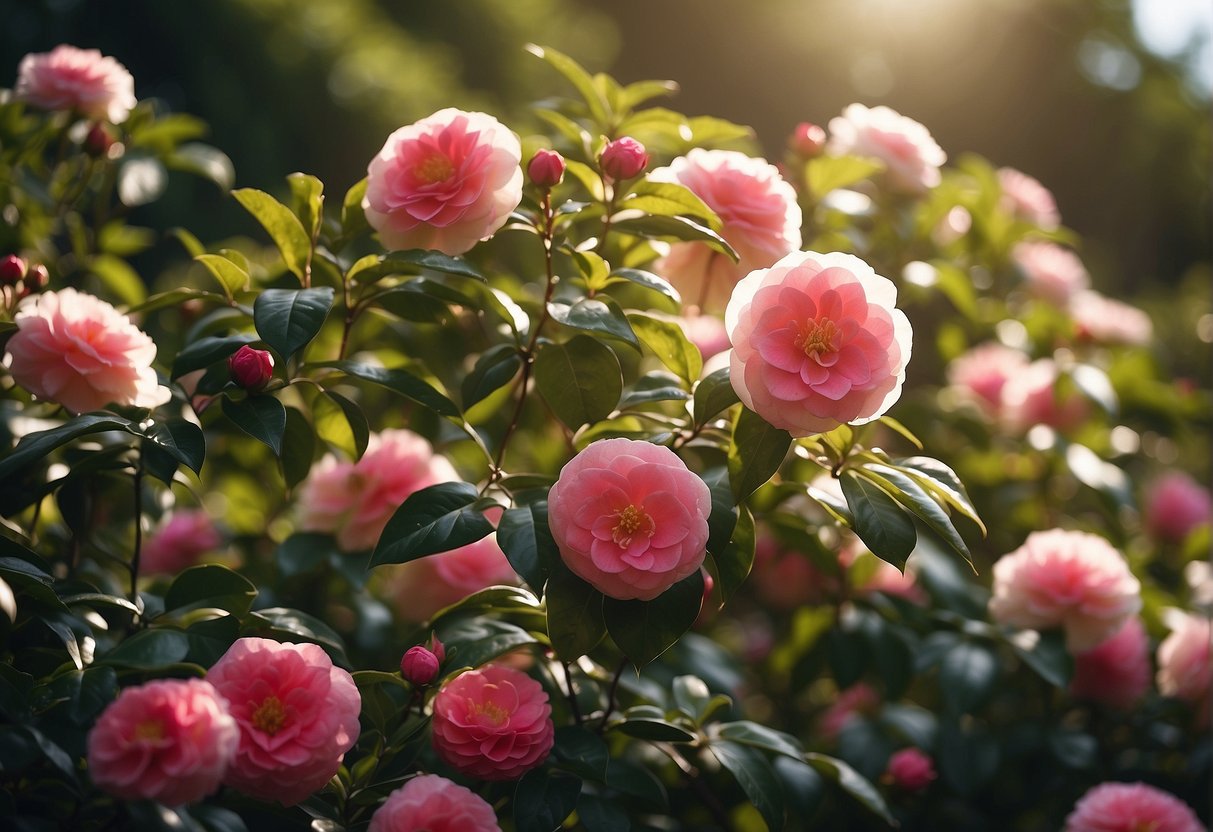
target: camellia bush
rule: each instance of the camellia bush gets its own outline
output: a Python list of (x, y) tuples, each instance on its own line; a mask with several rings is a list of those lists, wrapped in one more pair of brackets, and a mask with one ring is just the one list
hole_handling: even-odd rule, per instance
[(353, 186), (292, 172), (280, 196), (237, 188), (221, 210), (255, 218), (257, 234), (205, 244), (184, 228), (137, 227), (180, 170), (231, 189), (234, 172), (197, 120), (137, 99), (127, 70), (100, 53), (63, 46), (24, 58), (0, 104), (0, 638), (0, 815), (12, 830), (479, 830), (1042, 829), (1186, 832), (1207, 828), (1210, 772), (1210, 605), (1208, 456), (1209, 393), (1193, 381), (1171, 378), (1145, 312), (1097, 293), (1048, 189), (1028, 175), (968, 156), (952, 165), (925, 127), (886, 108), (853, 104), (824, 127), (800, 124), (779, 166), (762, 159), (748, 128), (652, 104), (677, 90), (671, 82), (618, 83), (544, 47), (530, 50), (554, 71), (525, 136), (488, 114), (447, 108), (392, 133)]

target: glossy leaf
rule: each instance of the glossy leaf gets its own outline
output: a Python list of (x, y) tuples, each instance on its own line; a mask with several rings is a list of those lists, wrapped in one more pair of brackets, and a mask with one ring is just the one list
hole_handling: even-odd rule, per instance
[(186, 569), (175, 578), (164, 599), (165, 611), (170, 612), (201, 606), (221, 608), (239, 617), (248, 612), (257, 594), (257, 587), (241, 575), (226, 567), (218, 564), (203, 564)]
[(383, 386), (412, 400), (441, 416), (458, 418), (460, 414), (459, 408), (449, 399), (426, 381), (404, 369), (389, 369), (351, 361), (325, 362), (317, 366), (337, 369), (349, 376)]
[(872, 553), (903, 570), (907, 559), (917, 541), (917, 534), (912, 519), (890, 496), (870, 481), (861, 478), (851, 471), (844, 471), (840, 479), (840, 484), (853, 520), (853, 529)]
[(247, 289), (250, 279), (249, 272), (227, 257), (216, 254), (201, 254), (194, 257), (195, 261), (203, 265), (221, 286), (228, 297), (234, 297), (234, 295)]
[(320, 331), (333, 304), (334, 292), (332, 286), (306, 289), (266, 289), (258, 296), (254, 305), (254, 323), (263, 340), (283, 358), (290, 358), (310, 342)]
[(607, 630), (624, 655), (638, 668), (648, 664), (667, 650), (689, 629), (698, 615), (702, 604), (704, 586), (702, 574), (697, 571), (687, 578), (675, 584), (652, 601), (605, 599), (603, 609)]
[(462, 403), (465, 411), (511, 382), (522, 366), (522, 359), (514, 345), (504, 344), (495, 346), (481, 355), (470, 373), (465, 377), (461, 387)]
[(96, 433), (115, 430), (135, 433), (135, 426), (130, 420), (110, 414), (93, 413), (78, 416), (58, 427), (29, 433), (23, 436), (11, 453), (0, 460), (0, 482), (14, 478), (21, 470), (46, 456), (57, 448), (80, 437)]
[(324, 391), (312, 401), (313, 419), (317, 436), (342, 451), (350, 458), (355, 460), (359, 459), (366, 450), (369, 440), (369, 426), (365, 415), (356, 403), (341, 395), (331, 391)]
[(267, 445), (277, 455), (281, 454), (283, 438), (286, 426), (286, 410), (280, 401), (269, 395), (254, 395), (237, 401), (226, 397), (222, 399), (222, 412), (245, 433)]
[(552, 302), (547, 305), (550, 316), (559, 323), (572, 328), (617, 338), (639, 349), (639, 342), (626, 316), (615, 301), (605, 296), (594, 298), (584, 298), (571, 305), (563, 302)]
[(508, 509), (503, 513), (497, 527), (497, 541), (515, 571), (537, 592), (541, 590), (547, 578), (548, 568), (560, 557), (548, 525), (546, 499), (529, 504)]
[(890, 826), (898, 826), (882, 796), (875, 786), (844, 761), (817, 752), (809, 752), (804, 755), (805, 761), (816, 771), (839, 786), (868, 810), (882, 819)]
[(952, 712), (957, 714), (970, 713), (982, 704), (991, 695), (999, 677), (999, 664), (997, 656), (988, 646), (970, 640), (963, 640), (954, 645), (944, 656), (939, 668), (939, 683), (944, 702)]
[(311, 251), (311, 239), (296, 215), (288, 208), (265, 192), (250, 188), (232, 190), (233, 196), (265, 229), (279, 250), (288, 269), (302, 280), (305, 274)]
[(605, 126), (608, 120), (607, 104), (595, 86), (589, 73), (575, 61), (566, 55), (549, 47), (543, 47), (527, 43), (526, 50), (549, 64), (569, 81), (583, 98), (592, 116), (599, 125)]
[(446, 482), (427, 487), (411, 494), (390, 519), (381, 536), (370, 561), (371, 566), (393, 563), (404, 563), (424, 556), (457, 548), (479, 540), (493, 532), (493, 526), (483, 514), (473, 507), (480, 495), (472, 484), (460, 482)]
[(732, 443), (729, 448), (728, 469), (734, 494), (740, 502), (766, 482), (778, 471), (786, 456), (792, 440), (788, 432), (772, 426), (748, 408), (742, 408), (734, 427)]
[(286, 176), (292, 195), (292, 207), (304, 230), (310, 238), (315, 238), (319, 231), (323, 218), (323, 183), (313, 175), (296, 172)]
[(648, 238), (659, 239), (673, 238), (677, 240), (705, 243), (718, 252), (725, 255), (735, 262), (740, 258), (724, 238), (707, 226), (686, 217), (678, 216), (661, 216), (647, 215), (638, 217), (623, 217), (615, 219), (612, 226), (614, 230)]
[(984, 534), (988, 533), (986, 527), (979, 516), (961, 480), (951, 468), (938, 460), (928, 457), (916, 456), (894, 460), (894, 464), (910, 476), (914, 477), (930, 491), (939, 495), (950, 505), (975, 522)]
[(875, 476), (876, 483), (890, 493), (896, 501), (922, 520), (950, 546), (971, 564), (972, 560), (968, 547), (944, 509), (911, 477), (899, 470), (883, 465), (867, 464), (858, 472), (862, 476)]
[(582, 786), (581, 779), (551, 772), (543, 768), (528, 771), (519, 781), (514, 794), (513, 811), (516, 832), (553, 832), (561, 827), (565, 819), (574, 811)]
[(551, 570), (545, 592), (547, 612), (547, 628), (550, 640), (557, 654), (563, 661), (570, 662), (590, 652), (607, 633), (603, 610), (604, 596), (561, 564), (555, 564)]
[(306, 478), (311, 468), (315, 449), (315, 434), (312, 426), (300, 410), (294, 407), (287, 407), (285, 424), (282, 442), (282, 452), (279, 458), (284, 479), (288, 488), (292, 489)]
[(694, 389), (693, 417), (696, 425), (703, 425), (722, 411), (740, 402), (730, 380), (728, 368), (721, 368), (700, 379)]
[(227, 358), (242, 346), (256, 342), (258, 338), (255, 334), (240, 333), (226, 336), (205, 336), (189, 344), (179, 352), (173, 362), (172, 377), (178, 378), (190, 372), (208, 367), (217, 362)]
[(782, 787), (770, 763), (765, 755), (745, 745), (728, 741), (713, 741), (708, 747), (725, 769), (731, 773), (753, 804), (759, 811), (771, 832), (786, 828), (785, 805)]
[(148, 431), (146, 435), (148, 439), (174, 459), (199, 474), (205, 458), (205, 438), (202, 430), (198, 425), (180, 418), (175, 418), (155, 423)]
[(676, 288), (663, 278), (651, 272), (639, 269), (629, 268), (614, 269), (610, 274), (608, 283), (618, 280), (625, 281), (651, 290), (660, 294), (676, 304), (681, 305), (682, 299)]
[(753, 567), (755, 555), (756, 531), (753, 516), (745, 505), (738, 507), (738, 518), (728, 542), (720, 552), (712, 551), (722, 602), (727, 603), (744, 582)]
[(537, 389), (563, 423), (573, 429), (602, 420), (616, 408), (622, 391), (622, 377), (618, 359), (610, 348), (589, 336), (579, 335), (565, 343), (546, 343), (535, 357), (534, 373)]
[(164, 628), (155, 628), (140, 631), (123, 641), (99, 659), (100, 663), (131, 667), (151, 669), (161, 668), (183, 661), (189, 650), (189, 640), (187, 635), (180, 630)]
[(699, 349), (690, 341), (676, 319), (659, 317), (652, 313), (629, 313), (627, 319), (633, 330), (643, 344), (667, 367), (690, 385), (698, 378), (702, 370), (703, 362)]

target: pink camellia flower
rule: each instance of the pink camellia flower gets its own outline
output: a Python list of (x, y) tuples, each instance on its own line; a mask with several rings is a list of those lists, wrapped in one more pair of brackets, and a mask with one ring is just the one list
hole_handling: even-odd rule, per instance
[(953, 360), (947, 368), (948, 382), (968, 399), (975, 402), (990, 416), (997, 416), (1001, 410), (1003, 388), (1008, 380), (1023, 372), (1030, 365), (1027, 356), (1022, 352), (995, 342), (987, 342), (971, 349)]
[(1022, 433), (1038, 423), (1064, 431), (1073, 428), (1085, 419), (1089, 411), (1088, 403), (1075, 391), (1062, 391), (1058, 389), (1060, 370), (1053, 360), (1043, 357), (1010, 376), (1002, 388), (999, 406), (999, 416), (1004, 428), (1013, 433)]
[(917, 583), (914, 570), (908, 567), (904, 572), (891, 564), (881, 561), (874, 572), (858, 590), (865, 593), (880, 592), (897, 597), (918, 605), (925, 605), (929, 600), (925, 592)]
[(885, 165), (885, 178), (890, 187), (909, 194), (918, 194), (937, 186), (941, 180), (940, 168), (946, 161), (946, 154), (933, 139), (925, 126), (885, 106), (870, 108), (858, 103), (847, 105), (840, 117), (833, 118), (829, 123), (830, 139), (827, 149), (832, 155), (850, 155), (875, 158)]
[(818, 718), (818, 732), (826, 741), (834, 741), (848, 724), (862, 715), (871, 712), (879, 705), (881, 700), (879, 694), (868, 684), (859, 682), (840, 692), (834, 701)]
[(554, 741), (554, 726), (547, 694), (541, 685), (523, 672), (501, 665), (487, 666), (461, 674), (445, 684), (433, 701), (432, 744), (439, 757), (461, 773), (486, 780), (512, 780), (540, 765), (548, 756)]
[(367, 190), (362, 205), (371, 226), (377, 230), (385, 247), (435, 249), (450, 255), (460, 255), (498, 230), (521, 201), (523, 179), (520, 144), (516, 135), (490, 115), (448, 108), (392, 133), (368, 167)]
[(991, 616), (1002, 624), (1035, 629), (1062, 627), (1065, 631), (1067, 648), (1073, 653), (1089, 650), (1117, 633), (1142, 607), (1140, 582), (1132, 575), (1123, 556), (1101, 537), (1084, 532), (1055, 529), (1030, 533), (1020, 548), (1002, 557), (993, 568), (993, 596), (989, 603)]
[(115, 124), (123, 122), (137, 103), (132, 76), (122, 64), (94, 49), (82, 49), (62, 43), (48, 53), (28, 54), (20, 62), (15, 90), (16, 98), (45, 110), (72, 110), (91, 119), (105, 119)]
[(1107, 782), (1090, 789), (1075, 805), (1065, 822), (1064, 832), (1184, 832), (1206, 832), (1190, 807), (1173, 795), (1140, 782), (1132, 783)]
[(1000, 205), (1004, 211), (1019, 219), (1028, 221), (1045, 230), (1054, 230), (1060, 226), (1061, 219), (1053, 194), (1035, 178), (1013, 168), (1004, 167), (997, 170), (997, 176), (1002, 194)]
[(512, 585), (518, 583), (518, 577), (496, 541), (496, 535), (492, 535), (453, 550), (428, 556), (403, 564), (386, 567), (386, 593), (403, 619), (413, 622), (427, 621), (436, 612), (478, 591), (494, 585)]
[(313, 467), (301, 491), (299, 500), (302, 530), (333, 533), (341, 550), (351, 552), (373, 548), (397, 508), (414, 492), (437, 483), (458, 480), (457, 472), (445, 458), (434, 454), (431, 446), (423, 437), (403, 429), (390, 429), (370, 436), (366, 452), (359, 461), (351, 462), (329, 454)]
[(1149, 652), (1149, 642), (1140, 618), (1134, 617), (1129, 619), (1119, 631), (1090, 650), (1076, 654), (1074, 672), (1069, 688), (1072, 695), (1078, 698), (1101, 703), (1115, 708), (1128, 709), (1144, 696), (1150, 685), (1151, 671)]
[(1195, 706), (1198, 726), (1208, 725), (1210, 714), (1210, 697), (1213, 693), (1213, 621), (1203, 616), (1188, 614), (1178, 610), (1169, 610), (1165, 621), (1172, 632), (1159, 645), (1157, 684), (1162, 695), (1184, 700)]
[(1088, 290), (1077, 293), (1070, 301), (1069, 310), (1080, 338), (1106, 344), (1148, 345), (1154, 337), (1151, 319), (1144, 311), (1128, 304), (1109, 298), (1094, 291)]
[(1033, 294), (1060, 306), (1065, 306), (1077, 295), (1089, 287), (1090, 277), (1084, 265), (1074, 252), (1054, 243), (1037, 241), (1029, 241), (1017, 244), (1012, 251), (1012, 258), (1022, 272), (1026, 285)]
[(209, 514), (203, 510), (188, 510), (175, 511), (142, 545), (140, 567), (145, 574), (174, 574), (197, 564), (202, 556), (217, 549), (222, 543), (222, 539)]
[(551, 530), (562, 558), (569, 569), (606, 595), (620, 599), (650, 600), (698, 570), (705, 557), (711, 499), (709, 488), (667, 447), (624, 438), (612, 438), (591, 443), (564, 466), (549, 495), (548, 507)]
[(164, 678), (126, 689), (107, 707), (87, 737), (89, 774), (96, 786), (124, 800), (150, 799), (173, 807), (194, 802), (216, 791), (235, 755), (240, 737), (239, 728), (227, 709), (227, 702), (210, 683), (198, 679), (180, 680)]
[(703, 243), (683, 242), (673, 244), (668, 255), (659, 260), (653, 268), (677, 288), (685, 303), (697, 306), (700, 310), (718, 313), (727, 303), (736, 283), (753, 270), (767, 267), (800, 247), (802, 216), (795, 191), (774, 166), (763, 159), (750, 157), (735, 151), (696, 149), (649, 174), (650, 181), (681, 184), (697, 195), (722, 221), (721, 235), (740, 256), (737, 263)]
[(472, 791), (438, 775), (427, 774), (412, 778), (401, 787), (392, 792), (372, 817), (368, 832), (501, 832), (493, 807)]
[(616, 181), (628, 180), (639, 175), (649, 165), (649, 156), (643, 144), (631, 137), (626, 136), (607, 143), (600, 156), (600, 163), (603, 173), (610, 179)]
[(886, 767), (885, 778), (895, 786), (909, 792), (924, 791), (937, 776), (932, 758), (916, 747), (908, 747), (895, 752), (890, 758)]
[(156, 344), (109, 303), (70, 288), (26, 298), (20, 306), (15, 319), (18, 330), (8, 341), (5, 361), (16, 383), (40, 398), (53, 401), (76, 413), (102, 409), (110, 404), (151, 408), (167, 402), (171, 395), (168, 388), (160, 386), (151, 364), (156, 355)]
[(336, 772), (358, 736), (361, 697), (349, 672), (334, 666), (328, 655), (318, 645), (285, 643), (263, 638), (248, 637), (237, 640), (210, 670), (206, 678), (228, 700), (230, 712), (240, 727), (240, 746), (223, 782), (253, 797), (293, 806), (323, 787)]
[(268, 383), (273, 373), (274, 361), (270, 352), (254, 348), (245, 344), (229, 357), (227, 362), (231, 379), (237, 386), (250, 391), (260, 390)]
[(862, 424), (878, 419), (899, 397), (911, 351), (912, 329), (903, 311), (895, 308), (896, 286), (857, 257), (840, 253), (793, 252), (768, 269), (754, 271), (736, 286), (724, 318), (732, 345), (730, 381), (742, 402), (771, 424), (800, 437), (830, 430), (843, 423)]
[(688, 314), (679, 319), (679, 323), (688, 340), (698, 348), (703, 359), (706, 360), (726, 351), (730, 348), (730, 344), (727, 331), (722, 320), (714, 315), (696, 314)]
[(1144, 509), (1145, 527), (1155, 539), (1170, 543), (1179, 543), (1186, 539), (1193, 529), (1213, 521), (1213, 501), (1208, 490), (1182, 471), (1173, 471), (1165, 474), (1152, 483), (1146, 492)]

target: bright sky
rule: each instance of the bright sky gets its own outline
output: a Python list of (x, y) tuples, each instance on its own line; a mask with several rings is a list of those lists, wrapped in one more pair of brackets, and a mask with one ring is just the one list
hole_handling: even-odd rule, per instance
[(1169, 57), (1176, 57), (1194, 42), (1198, 47), (1190, 65), (1194, 87), (1204, 90), (1205, 98), (1213, 92), (1213, 3), (1208, 0), (1132, 0), (1134, 23), (1145, 45), (1156, 53)]

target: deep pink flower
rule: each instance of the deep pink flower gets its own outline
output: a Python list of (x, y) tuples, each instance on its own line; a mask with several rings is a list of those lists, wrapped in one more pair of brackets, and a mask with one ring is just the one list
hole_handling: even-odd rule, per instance
[(954, 359), (947, 368), (948, 381), (968, 399), (975, 402), (990, 416), (997, 417), (1001, 411), (1002, 401), (1002, 391), (1008, 380), (1025, 371), (1029, 364), (1027, 356), (1022, 352), (995, 342), (989, 342), (977, 346)]
[(23, 280), (27, 273), (27, 264), (22, 258), (14, 254), (9, 254), (0, 259), (0, 284), (7, 285), (15, 285)]
[(639, 175), (649, 165), (649, 156), (643, 144), (631, 137), (625, 136), (607, 143), (600, 156), (600, 162), (603, 173), (611, 180), (620, 181), (630, 179)]
[(391, 134), (382, 149), (369, 164), (367, 190), (362, 205), (371, 226), (377, 230), (384, 245), (394, 249), (435, 249), (450, 255), (462, 254), (498, 230), (521, 201), (522, 190), (521, 147), (517, 137), (496, 119), (486, 114), (447, 108)]
[(171, 391), (160, 386), (151, 364), (156, 355), (156, 344), (110, 304), (70, 288), (26, 298), (21, 304), (15, 319), (18, 330), (7, 342), (6, 363), (16, 383), (42, 399), (56, 402), (75, 413), (99, 410), (110, 404), (151, 408), (167, 402)]
[(340, 548), (348, 552), (370, 549), (375, 546), (383, 530), (398, 507), (414, 492), (437, 483), (458, 480), (457, 472), (445, 458), (434, 454), (431, 446), (424, 438), (405, 429), (390, 429), (371, 436), (363, 457), (355, 463), (329, 454), (313, 467), (299, 497), (301, 526), (304, 531), (333, 533)]
[(730, 379), (741, 401), (771, 424), (800, 437), (830, 430), (843, 423), (862, 424), (879, 418), (899, 398), (912, 345), (912, 329), (903, 311), (895, 308), (896, 286), (857, 257), (840, 253), (793, 252), (768, 269), (753, 272), (737, 285), (724, 318), (733, 347)]
[(1075, 391), (1058, 389), (1060, 370), (1052, 359), (1042, 357), (1010, 376), (1002, 387), (999, 408), (999, 416), (1003, 427), (1013, 433), (1023, 433), (1038, 423), (1064, 431), (1074, 427), (1085, 419), (1089, 411), (1087, 401)]
[(541, 149), (534, 154), (527, 167), (528, 176), (533, 184), (544, 190), (548, 190), (562, 182), (566, 167), (564, 159), (558, 152), (548, 149)]
[(1140, 782), (1134, 783), (1107, 782), (1092, 788), (1079, 800), (1066, 820), (1064, 832), (1165, 832), (1206, 832), (1190, 807), (1171, 794)]
[(824, 151), (828, 138), (824, 129), (818, 125), (808, 122), (802, 122), (797, 124), (789, 138), (787, 143), (790, 150), (803, 159), (809, 159), (819, 156)]
[(349, 673), (334, 665), (323, 649), (314, 644), (281, 643), (274, 640), (250, 637), (238, 639), (210, 670), (206, 678), (228, 701), (230, 711), (240, 728), (239, 750), (223, 782), (253, 797), (290, 806), (300, 802), (323, 787), (335, 773), (359, 734), (360, 695)]
[(196, 679), (182, 680), (164, 679), (125, 689), (103, 712), (88, 737), (89, 775), (98, 788), (125, 800), (150, 799), (173, 807), (197, 801), (217, 790), (239, 744), (240, 730), (227, 709), (227, 702), (210, 683)]
[(519, 670), (500, 665), (488, 665), (479, 669), (466, 672), (447, 682), (440, 690), (433, 702), (432, 740), (439, 757), (461, 773), (486, 780), (514, 780), (545, 761), (554, 741), (554, 726), (547, 694), (540, 684)]
[(1090, 650), (1078, 653), (1074, 656), (1075, 666), (1069, 689), (1072, 695), (1078, 698), (1098, 702), (1116, 708), (1127, 709), (1141, 699), (1149, 688), (1151, 677), (1149, 642), (1140, 618), (1135, 617), (1129, 619), (1119, 631)]
[(427, 774), (412, 778), (401, 787), (392, 792), (372, 817), (368, 832), (501, 832), (493, 807), (477, 794), (438, 775)]
[(1012, 257), (1021, 270), (1027, 286), (1032, 293), (1059, 306), (1065, 306), (1077, 295), (1088, 288), (1090, 280), (1087, 270), (1075, 253), (1054, 243), (1038, 241), (1029, 241), (1017, 244), (1012, 251)]
[(854, 719), (875, 709), (881, 702), (879, 694), (868, 684), (859, 682), (838, 693), (836, 700), (818, 717), (818, 733), (827, 741), (835, 741), (843, 729)]
[(1069, 310), (1080, 338), (1106, 344), (1148, 345), (1154, 337), (1151, 318), (1141, 309), (1107, 297), (1094, 291), (1087, 290), (1077, 293), (1070, 301)]
[(222, 539), (209, 514), (201, 509), (187, 509), (174, 512), (162, 525), (149, 536), (142, 546), (140, 566), (144, 574), (174, 574), (198, 563), (200, 558), (218, 548), (222, 543)]
[(931, 757), (916, 747), (908, 747), (895, 752), (887, 762), (885, 777), (896, 786), (906, 791), (917, 792), (927, 788), (937, 776)]
[(420, 645), (409, 648), (402, 657), (400, 668), (403, 678), (414, 685), (421, 686), (427, 685), (437, 677), (440, 666), (440, 661), (434, 653), (425, 647)]
[(1185, 700), (1195, 707), (1198, 725), (1208, 725), (1210, 714), (1210, 698), (1213, 693), (1213, 621), (1206, 617), (1173, 610), (1168, 612), (1166, 622), (1172, 631), (1159, 646), (1157, 684), (1162, 695)]
[(919, 194), (938, 185), (941, 180), (940, 167), (946, 162), (946, 155), (923, 125), (885, 106), (870, 108), (858, 103), (847, 105), (840, 117), (832, 118), (829, 125), (831, 136), (827, 149), (833, 155), (848, 155), (876, 158), (885, 165), (884, 179), (893, 190), (913, 194)]
[(1164, 474), (1151, 484), (1145, 496), (1144, 516), (1146, 529), (1156, 539), (1170, 543), (1179, 543), (1186, 539), (1192, 530), (1213, 520), (1213, 501), (1208, 490), (1182, 471), (1174, 471)]
[(709, 488), (669, 448), (624, 437), (594, 441), (565, 465), (549, 495), (549, 522), (563, 561), (574, 572), (604, 594), (615, 598), (650, 600), (698, 570), (705, 557), (711, 499)]
[(94, 49), (82, 49), (62, 43), (48, 53), (27, 54), (20, 63), (15, 91), (15, 97), (44, 110), (74, 110), (79, 114), (92, 119), (105, 119), (116, 124), (125, 121), (136, 102), (133, 78), (122, 64)]
[(227, 359), (228, 367), (232, 381), (241, 388), (252, 391), (261, 390), (273, 376), (274, 361), (270, 352), (254, 348), (246, 344), (242, 346)]
[(993, 568), (993, 596), (989, 603), (991, 615), (1000, 623), (1034, 629), (1061, 627), (1065, 630), (1067, 648), (1074, 653), (1089, 650), (1117, 633), (1128, 619), (1140, 611), (1142, 604), (1139, 581), (1133, 576), (1123, 556), (1102, 537), (1083, 532), (1056, 529), (1031, 533), (1020, 548), (1002, 557)]
[(801, 212), (794, 189), (782, 177), (776, 168), (763, 159), (748, 157), (737, 151), (695, 149), (648, 175), (651, 181), (681, 184), (697, 195), (722, 221), (721, 235), (741, 257), (739, 263), (699, 242), (673, 243), (669, 254), (655, 264), (654, 269), (677, 288), (686, 304), (697, 306), (702, 311), (719, 313), (727, 303), (736, 283), (753, 270), (767, 267), (801, 246)]
[(1053, 194), (1035, 178), (1013, 168), (1004, 167), (997, 170), (997, 175), (1002, 194), (1000, 205), (1003, 210), (1015, 217), (1032, 223), (1045, 230), (1053, 230), (1060, 226), (1061, 218)]
[(419, 622), (429, 619), (435, 612), (489, 586), (518, 584), (518, 577), (492, 534), (480, 540), (455, 549), (386, 568), (386, 591), (401, 617), (408, 621)]

